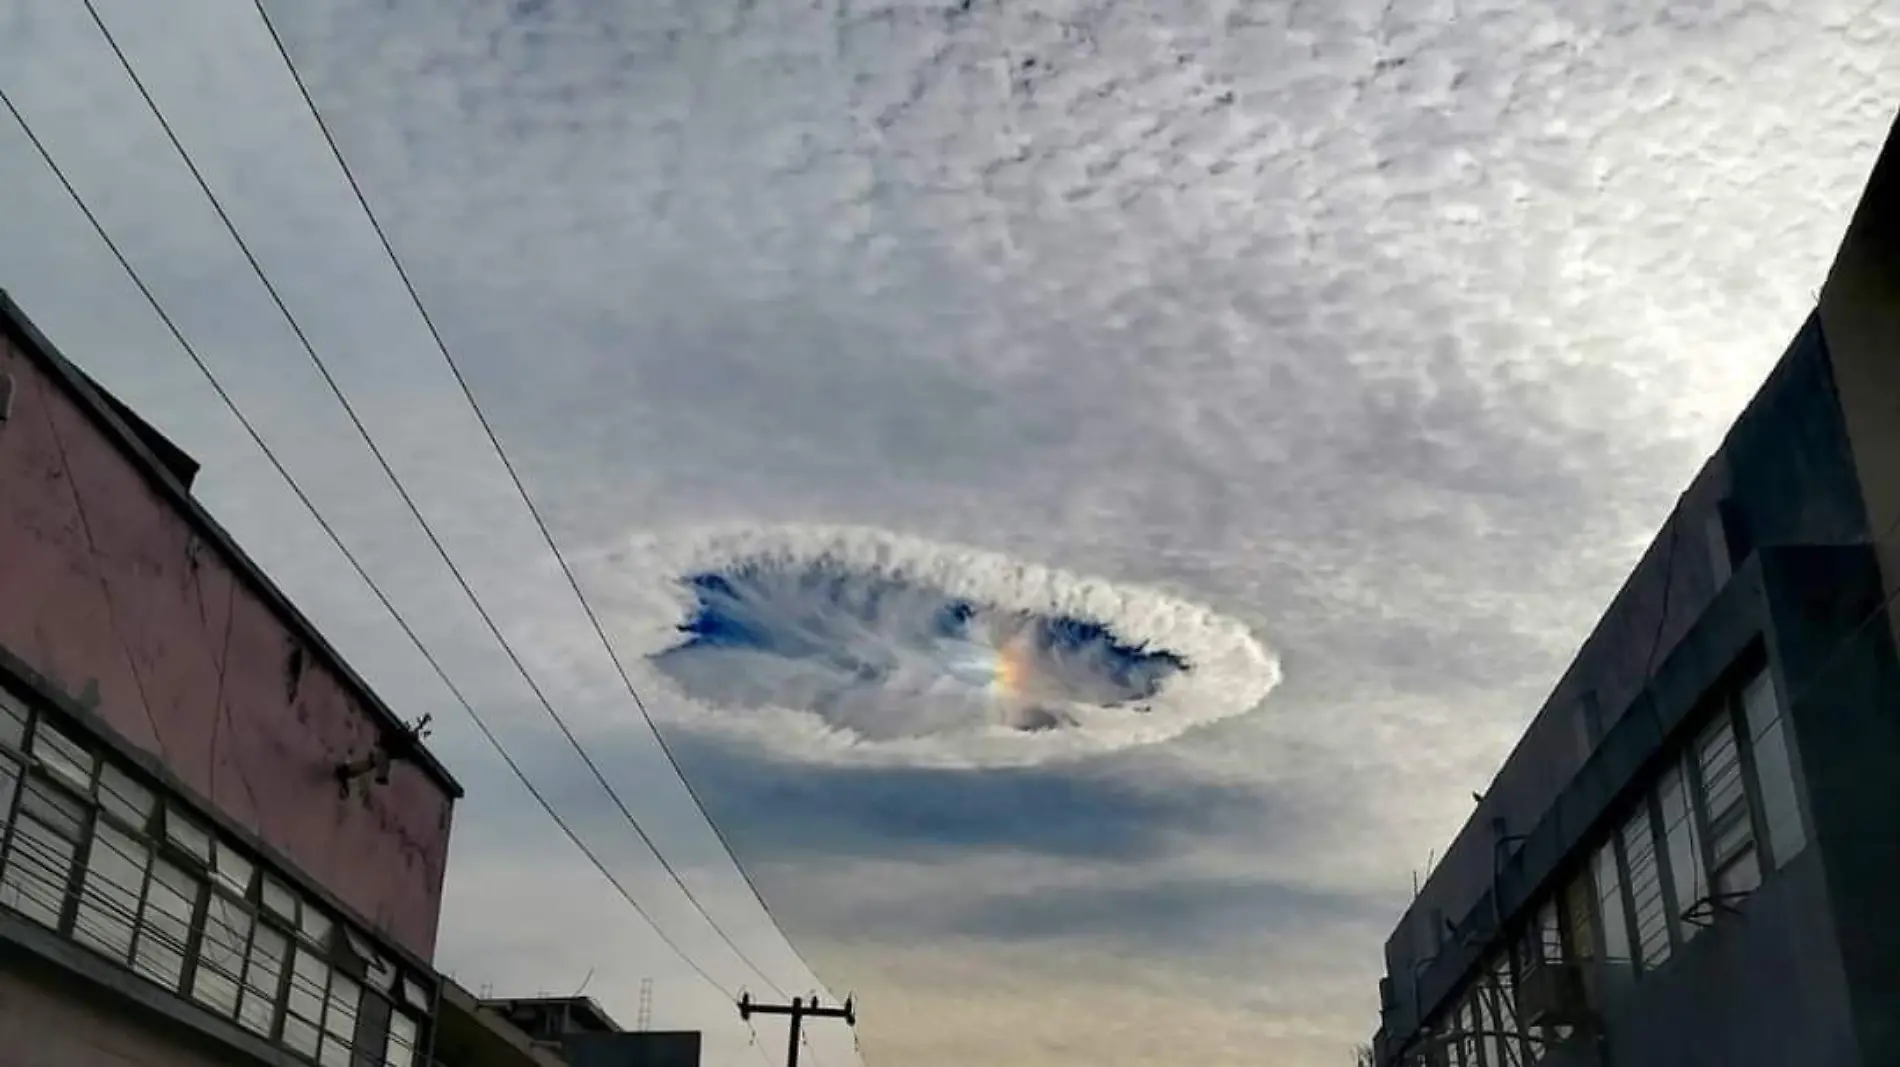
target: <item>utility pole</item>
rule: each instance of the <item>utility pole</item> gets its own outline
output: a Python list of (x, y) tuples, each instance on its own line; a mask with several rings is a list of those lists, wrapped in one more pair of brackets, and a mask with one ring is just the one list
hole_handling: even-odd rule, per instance
[(823, 1008), (816, 994), (807, 1002), (802, 998), (794, 997), (789, 1005), (755, 1004), (748, 995), (742, 995), (738, 1005), (742, 1019), (748, 1020), (754, 1015), (786, 1015), (790, 1018), (787, 1067), (797, 1067), (802, 1025), (804, 1018), (842, 1018), (848, 1026), (855, 1027), (855, 1011), (853, 999), (848, 997), (842, 1007)]

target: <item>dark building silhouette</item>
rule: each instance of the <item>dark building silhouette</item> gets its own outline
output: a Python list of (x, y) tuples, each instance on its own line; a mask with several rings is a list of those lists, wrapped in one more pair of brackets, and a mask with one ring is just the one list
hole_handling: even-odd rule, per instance
[(591, 998), (575, 996), (486, 1000), (483, 1005), (531, 1037), (537, 1045), (557, 1051), (570, 1067), (699, 1067), (702, 1037), (697, 1031), (624, 1031)]
[(1387, 941), (1376, 1063), (1478, 1067), (1887, 1067), (1900, 1057), (1900, 660), (1890, 603), (1900, 592), (1900, 138), (1885, 148), (1813, 314), (1679, 503)]

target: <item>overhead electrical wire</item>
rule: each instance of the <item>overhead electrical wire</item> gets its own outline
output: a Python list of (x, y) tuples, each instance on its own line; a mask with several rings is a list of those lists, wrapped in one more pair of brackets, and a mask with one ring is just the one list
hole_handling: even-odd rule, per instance
[(11, 116), (68, 195), (173, 338), (288, 487), (428, 665), (512, 773), (561, 830), (665, 944), (700, 977), (723, 995), (731, 996), (732, 990), (706, 970), (667, 933), (552, 805), (449, 676), (441, 664), (272, 449), (187, 338), (45, 146), (4, 89), (0, 87), (0, 103)]
[[(461, 367), (428, 309), (316, 102), (262, 0), (252, 2), (297, 90), (434, 344), (524, 505), (586, 616), (597, 640), (611, 661), (622, 684), (671, 769), (761, 910), (789, 946), (791, 942), (753, 879), (740, 862), (730, 842), (698, 794), (647, 707), (596, 611), (514, 464), (508, 456)], [(772, 986), (782, 997), (785, 991)]]
[[(93, 0), (84, 0), (85, 7), (121, 66), (254, 273), (304, 351), (390, 483), (487, 628), (537, 700), (623, 817), (683, 895), (740, 961), (776, 992), (783, 993), (768, 973), (759, 967), (703, 905), (606, 777), (563, 717), (558, 713), (472, 587), (402, 481), (324, 361), (203, 174), (99, 12)], [(477, 407), (476, 413), (524, 499), (528, 499), (491, 429)], [(703, 818), (705, 809), (682, 774), (681, 779)], [(571, 569), (555, 549), (564, 572), (573, 581)], [(668, 751), (667, 756), (677, 775), (680, 767)], [(537, 511), (534, 518), (545, 534), (547, 530)], [(740, 873), (750, 887), (752, 882), (741, 866)], [(598, 619), (589, 607), (588, 613), (599, 630)], [(738, 862), (727, 846), (727, 854), (736, 867)], [(473, 404), (473, 398), (464, 381), (463, 389)], [(643, 717), (652, 724), (641, 705)], [(715, 836), (725, 841), (714, 827)], [(457, 368), (456, 378), (463, 381)]]

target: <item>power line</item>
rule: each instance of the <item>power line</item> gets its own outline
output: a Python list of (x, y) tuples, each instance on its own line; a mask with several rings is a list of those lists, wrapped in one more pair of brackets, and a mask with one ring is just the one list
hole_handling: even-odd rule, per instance
[(173, 338), (325, 534), (409, 640), (523, 786), (564, 833), (666, 945), (709, 984), (728, 996), (731, 991), (702, 967), (673, 940), (558, 813), (447, 674), (443, 667), (320, 511), (222, 385), (88, 205), (2, 87), (0, 106), (4, 106), (64, 189)]
[[(116, 57), (200, 189), (203, 193), (304, 351), (391, 484), (488, 629), (540, 704), (620, 813), (686, 898), (744, 965), (754, 971), (769, 986), (777, 990), (777, 985), (737, 944), (698, 899), (670, 861), (664, 855), (612, 785), (562, 716), (557, 712), (501, 630), (453, 559), (363, 422), (345, 393), (274, 285), (230, 216), (176, 133), (98, 11), (93, 0), (84, 0), (86, 8)], [(572, 582), (571, 570), (556, 550), (557, 558)], [(668, 752), (668, 759), (677, 774), (680, 768)], [(750, 879), (740, 867), (740, 872), (750, 886)], [(699, 813), (704, 817), (706, 812), (701, 804)], [(688, 795), (694, 795), (691, 786), (687, 785)], [(493, 434), (489, 431), (490, 442), (496, 441)], [(728, 848), (728, 856), (738, 863)], [(595, 618), (590, 608), (590, 618)], [(517, 489), (521, 485), (516, 478)], [(536, 521), (541, 523), (537, 512)], [(695, 794), (694, 803), (699, 805)], [(504, 465), (508, 462), (503, 455)]]
[[(419, 293), (308, 88), (262, 0), (252, 0), (256, 10), (306, 106), (457, 385), (585, 613), (597, 639), (607, 653), (623, 685), (676, 777), (753, 897), (788, 946), (792, 944), (753, 879), (740, 862), (727, 837), (697, 793), (646, 706), (596, 612), (555, 539), (546, 520), (509, 457)], [(784, 993), (756, 965), (752, 969), (783, 997)]]

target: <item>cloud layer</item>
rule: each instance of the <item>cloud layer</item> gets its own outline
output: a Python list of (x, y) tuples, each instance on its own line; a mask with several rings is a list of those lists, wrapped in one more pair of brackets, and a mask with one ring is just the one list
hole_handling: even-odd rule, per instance
[[(1176, 683), (1229, 682), (1186, 715), (1258, 702), (1261, 668), (1204, 673), (1184, 631), (1270, 647), (1286, 674), (1259, 714), (1215, 715), (1165, 740), (1037, 766), (855, 765), (718, 731), (678, 735), (683, 756), (780, 915), (827, 979), (866, 994), (866, 1055), (875, 1063), (1339, 1062), (1371, 1026), (1379, 943), (1415, 868), (1446, 839), (1671, 500), (1801, 320), (1893, 111), (1896, 14), (1877, 2), (1122, 0), (377, 4), (269, 5), (436, 317), (563, 541), (592, 562), (654, 545), (586, 573), (631, 660), (679, 640), (677, 586), (713, 526), (788, 545), (793, 530), (856, 528), (923, 559), (1047, 565), (1098, 619), (1161, 638), (1196, 665)], [(718, 914), (792, 986), (808, 980), (719, 858), (507, 489), (245, 3), (100, 5), (350, 393), (553, 696)], [(207, 461), (199, 492), (399, 707), (436, 711), (442, 748), (472, 789), (459, 820), (444, 958), (475, 985), (588, 989), (628, 1016), (642, 976), (660, 973), (662, 1011), (713, 1034), (715, 1057), (757, 1057), (717, 994), (696, 990), (596, 874), (548, 842), (546, 826), (374, 613), (154, 324), (13, 129), (0, 127), (0, 280), (70, 354)], [(559, 801), (725, 985), (753, 981), (670, 888), (456, 600), (83, 17), (55, 0), (0, 0), (0, 78), (203, 350)], [(655, 671), (662, 722), (711, 721)], [(814, 1033), (827, 1063), (853, 1055), (847, 1039)], [(544, 915), (551, 884), (572, 906)]]

